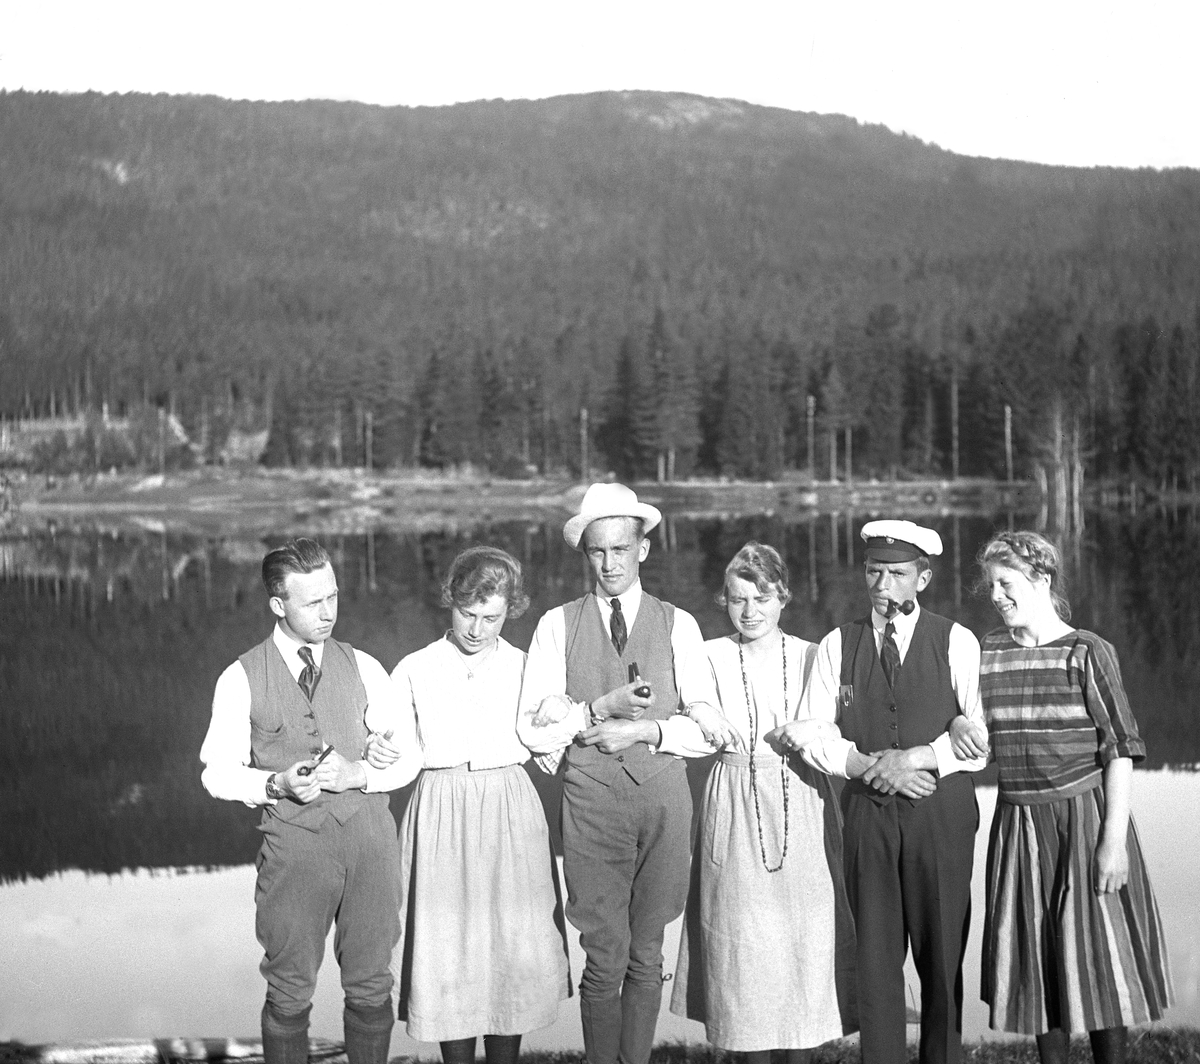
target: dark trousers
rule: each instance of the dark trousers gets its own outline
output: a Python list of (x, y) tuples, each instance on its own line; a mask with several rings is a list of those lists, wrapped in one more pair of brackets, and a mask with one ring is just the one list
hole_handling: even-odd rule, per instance
[(846, 886), (857, 929), (858, 995), (863, 1064), (906, 1064), (906, 1006), (903, 967), (910, 944), (921, 987), (920, 1058), (921, 1064), (959, 1064), (961, 1059), (962, 961), (970, 920), (970, 885), (978, 812), (972, 779), (957, 775), (940, 781), (937, 793), (917, 801), (897, 797), (883, 805), (849, 785), (843, 793)]
[(579, 992), (587, 1064), (647, 1064), (653, 1041), (662, 994), (663, 941), (665, 926), (683, 912), (688, 890), (692, 804), (684, 764), (678, 760), (639, 785), (621, 771), (608, 786), (569, 765), (564, 778), (563, 803), (564, 872), (568, 893), (566, 916), (579, 931), (586, 959)]
[(265, 954), (260, 968), (267, 981), (267, 1011), (282, 1019), (308, 1013), (329, 930), (336, 918), (334, 948), (347, 1005), (367, 1011), (390, 1002), (392, 979), (389, 968), (393, 948), (399, 937), (399, 857), (396, 826), (386, 801), (367, 801), (344, 825), (328, 816), (317, 832), (275, 821), (267, 826), (257, 862), (256, 903), (256, 932)]

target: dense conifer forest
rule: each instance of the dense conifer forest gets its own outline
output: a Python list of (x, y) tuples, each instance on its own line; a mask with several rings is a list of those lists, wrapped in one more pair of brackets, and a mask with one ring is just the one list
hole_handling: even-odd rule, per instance
[[(177, 415), (194, 444), (167, 457), (174, 463), (218, 460), (233, 433), (268, 432), (262, 460), (273, 465), (474, 466), (501, 475), (578, 472), (586, 442), (592, 464), (628, 477), (681, 477), (697, 473), (759, 478), (852, 467), (856, 476), (1007, 475), (1006, 406), (1016, 476), (1074, 461), (1095, 477), (1134, 477), (1151, 486), (1194, 486), (1200, 467), (1200, 172), (1067, 168), (963, 157), (855, 120), (665, 93), (617, 93), (419, 109), (319, 102), (253, 103), (194, 96), (0, 94), (0, 415), (8, 419), (71, 411)], [(56, 459), (82, 469), (146, 460), (146, 453), (116, 447), (99, 425)]]

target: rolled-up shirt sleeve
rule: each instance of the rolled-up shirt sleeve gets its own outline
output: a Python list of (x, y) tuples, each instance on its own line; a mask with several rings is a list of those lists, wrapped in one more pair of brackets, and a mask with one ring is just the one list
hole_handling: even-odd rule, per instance
[[(979, 688), (980, 645), (975, 635), (963, 626), (956, 623), (951, 628), (948, 651), (951, 681), (960, 713), (972, 723), (986, 728)], [(930, 744), (936, 757), (938, 776), (945, 776), (961, 771), (979, 771), (987, 766), (988, 757), (961, 760), (954, 754), (949, 732), (945, 731)]]
[(701, 757), (714, 753), (716, 748), (707, 742), (698, 724), (685, 714), (694, 705), (707, 705), (720, 712), (719, 700), (711, 667), (698, 624), (693, 616), (682, 610), (675, 609), (671, 640), (675, 680), (679, 695), (678, 712), (659, 720), (662, 743), (656, 748), (661, 752), (686, 757)]
[[(588, 724), (586, 703), (572, 701), (566, 697), (566, 634), (565, 615), (562, 607), (556, 607), (542, 616), (535, 630), (526, 660), (517, 720), (517, 734), (522, 743), (535, 755), (559, 755)], [(534, 719), (546, 699), (556, 695), (568, 709), (562, 720), (545, 724), (535, 724)], [(539, 765), (548, 764), (539, 760)]]
[(369, 793), (389, 791), (403, 787), (414, 779), (422, 767), (422, 753), (418, 739), (410, 685), (390, 677), (379, 662), (370, 655), (355, 649), (356, 658), (368, 699), (364, 722), (368, 731), (386, 736), (391, 733), (389, 741), (402, 751), (398, 760), (385, 768), (375, 768), (362, 759), (367, 781), (364, 790)]
[[(811, 718), (837, 724), (839, 712), (839, 697), (842, 645), (840, 629), (834, 629), (819, 644), (809, 680), (800, 701), (796, 719)], [(854, 743), (840, 736), (817, 738), (802, 747), (800, 751), (802, 758), (813, 767), (831, 776), (847, 778), (847, 762), (850, 752), (855, 749)]]

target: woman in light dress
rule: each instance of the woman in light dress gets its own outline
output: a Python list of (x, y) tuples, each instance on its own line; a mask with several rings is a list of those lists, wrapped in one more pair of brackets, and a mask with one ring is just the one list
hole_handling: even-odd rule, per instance
[[(488, 1064), (509, 1064), (516, 1060), (523, 1034), (554, 1022), (559, 1002), (570, 994), (566, 939), (544, 809), (522, 764), (530, 757), (514, 730), (526, 656), (499, 635), (506, 619), (527, 609), (520, 564), (500, 548), (478, 547), (461, 552), (451, 565), (443, 585), (442, 604), (451, 610), (451, 627), (442, 638), (401, 660), (391, 676), (411, 714), (412, 741), (420, 742), (424, 764), (401, 824), (401, 935), (391, 963), (399, 998), (398, 1013), (412, 1039), (439, 1042), (445, 1064), (472, 1064), (477, 1036), (483, 1034)], [(368, 754), (373, 762), (388, 763), (405, 744), (403, 737), (373, 736)]]
[[(767, 1064), (772, 1049), (785, 1049), (788, 1064), (805, 1064), (813, 1047), (857, 1030), (854, 930), (843, 881), (841, 813), (829, 777), (805, 764), (792, 750), (819, 734), (837, 735), (834, 724), (794, 719), (816, 652), (816, 645), (779, 630), (780, 613), (790, 598), (787, 567), (775, 549), (750, 541), (729, 562), (719, 598), (736, 631), (705, 643), (726, 723), (737, 735), (736, 750), (726, 744), (710, 774), (702, 808), (692, 882), (671, 1002), (671, 1011), (705, 1023), (708, 1041), (724, 1049), (746, 1053), (749, 1064)], [(718, 734), (717, 720), (698, 719), (709, 740)]]
[(1159, 1019), (1174, 998), (1160, 919), (1130, 809), (1133, 764), (1145, 756), (1112, 645), (1093, 632), (1072, 627), (1061, 580), (1058, 548), (1035, 531), (1000, 532), (980, 552), (981, 581), (1004, 623), (982, 641), (980, 689), (989, 734), (956, 720), (951, 731), (959, 757), (983, 756), (990, 751), (999, 768), (997, 804), (989, 839), (981, 989), (995, 1029), (1035, 1035), (1042, 1064), (1066, 1064), (1071, 1032), (1088, 1032), (1095, 1064), (1123, 1064), (1129, 1026)]

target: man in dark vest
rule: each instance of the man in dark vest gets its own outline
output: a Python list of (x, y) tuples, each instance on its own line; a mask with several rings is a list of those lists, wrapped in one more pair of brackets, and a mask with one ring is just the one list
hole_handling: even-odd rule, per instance
[(297, 539), (266, 554), (261, 573), (277, 623), (271, 635), (227, 668), (216, 683), (210, 726), (201, 751), (203, 785), (213, 796), (263, 808), (256, 894), (256, 932), (265, 954), (260, 966), (268, 985), (261, 1019), (265, 1064), (307, 1064), (309, 1046), (307, 1019), (328, 932), (336, 918), (335, 950), (343, 984), (345, 1048), (350, 1064), (387, 1064), (393, 1023), (391, 953), (399, 935), (399, 865), (397, 831), (386, 792), (415, 778), (421, 755), (413, 737), (404, 736), (404, 756), (386, 770), (375, 770), (362, 759), (369, 730), (394, 734), (400, 719), (389, 677), (376, 659), (330, 637), (337, 617), (337, 584), (328, 553), (312, 540)]
[(723, 726), (699, 627), (691, 615), (643, 592), (638, 572), (651, 547), (645, 535), (659, 523), (662, 515), (621, 484), (593, 484), (585, 494), (579, 513), (566, 522), (563, 535), (569, 546), (584, 553), (595, 578), (595, 590), (542, 616), (529, 649), (517, 731), (543, 768), (553, 772), (566, 749), (562, 819), (568, 918), (579, 931), (586, 960), (579, 991), (587, 1064), (647, 1064), (661, 1002), (664, 928), (683, 911), (688, 889), (692, 803), (682, 757), (714, 752), (688, 710), (703, 714), (710, 732)]
[(867, 522), (861, 533), (866, 545), (865, 577), (872, 608), (870, 615), (834, 630), (823, 639), (798, 715), (837, 721), (843, 738), (813, 741), (803, 751), (806, 760), (823, 771), (849, 779), (842, 792), (846, 884), (856, 923), (862, 1056), (865, 1064), (906, 1064), (905, 961), (910, 943), (921, 986), (920, 1057), (922, 1064), (956, 1064), (961, 1058), (962, 961), (970, 917), (970, 883), (978, 815), (972, 778), (958, 770), (983, 768), (984, 761), (957, 761), (951, 746), (948, 725), (960, 714), (982, 723), (978, 686), (980, 648), (975, 636), (962, 626), (920, 608), (917, 597), (932, 578), (930, 558), (943, 550), (937, 532), (906, 521)]

